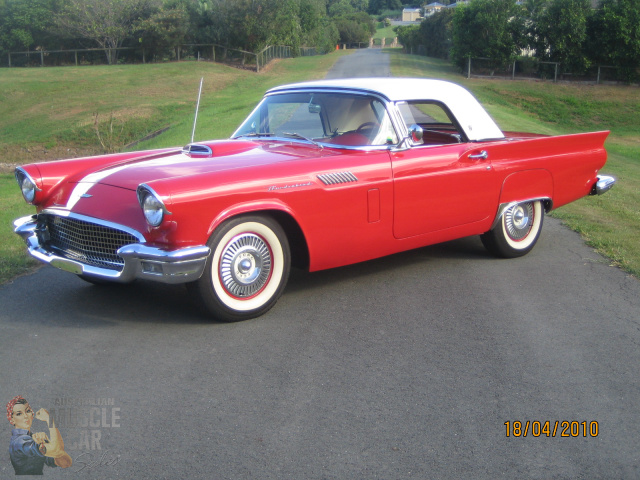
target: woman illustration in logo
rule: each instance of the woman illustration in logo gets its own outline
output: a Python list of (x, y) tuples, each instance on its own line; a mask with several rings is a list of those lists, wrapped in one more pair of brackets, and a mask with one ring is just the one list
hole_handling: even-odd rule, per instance
[[(31, 426), (33, 422), (34, 414), (28, 402), (21, 396), (15, 396), (7, 405), (7, 418), (14, 427), (9, 449), (10, 457), (16, 475), (42, 475), (44, 466), (66, 468), (72, 465), (72, 459), (64, 450), (64, 445), (61, 435), (54, 423), (49, 428), (49, 437), (43, 432), (31, 433)], [(41, 408), (35, 415), (39, 420), (45, 421), (49, 427), (49, 413)]]

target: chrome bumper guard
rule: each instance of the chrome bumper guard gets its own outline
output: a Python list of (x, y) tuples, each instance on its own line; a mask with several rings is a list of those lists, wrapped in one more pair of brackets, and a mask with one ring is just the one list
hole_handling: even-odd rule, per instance
[(14, 220), (14, 232), (23, 238), (28, 247), (28, 253), (38, 260), (55, 267), (75, 274), (120, 283), (126, 283), (138, 278), (172, 284), (185, 283), (199, 279), (203, 273), (207, 259), (210, 254), (210, 248), (206, 246), (195, 246), (172, 250), (165, 250), (142, 243), (126, 245), (118, 250), (117, 254), (124, 259), (124, 268), (120, 271), (112, 270), (84, 264), (58, 255), (41, 245), (36, 231), (37, 225), (37, 216), (28, 216)]
[(611, 189), (616, 183), (616, 179), (611, 176), (600, 175), (597, 177), (597, 181), (592, 188), (590, 195), (601, 195), (605, 193)]

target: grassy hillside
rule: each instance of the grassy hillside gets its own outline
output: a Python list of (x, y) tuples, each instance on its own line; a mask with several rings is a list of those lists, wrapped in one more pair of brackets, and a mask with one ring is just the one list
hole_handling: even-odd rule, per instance
[[(227, 137), (269, 87), (286, 82), (324, 77), (327, 70), (345, 52), (335, 52), (330, 55), (276, 61), (264, 72), (260, 74), (205, 62), (191, 62), (139, 65), (13, 69), (0, 68), (0, 153), (3, 163), (14, 163), (120, 150), (131, 143), (165, 128), (160, 141), (163, 145), (182, 145), (189, 141), (200, 77), (204, 79), (200, 118), (197, 139)], [(98, 142), (98, 131), (103, 141)]]
[(396, 27), (392, 26), (385, 27), (382, 23), (379, 23), (378, 29), (374, 35), (374, 39), (381, 39), (383, 38), (392, 39), (398, 36), (397, 35), (396, 33), (393, 29)]

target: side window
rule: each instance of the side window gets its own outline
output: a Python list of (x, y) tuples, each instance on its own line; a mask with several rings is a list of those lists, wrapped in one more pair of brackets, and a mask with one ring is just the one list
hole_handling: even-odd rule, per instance
[(407, 128), (414, 124), (419, 125), (423, 130), (423, 138), (421, 144), (426, 145), (436, 145), (458, 143), (464, 141), (464, 136), (455, 121), (446, 109), (441, 104), (433, 102), (402, 102), (397, 105)]

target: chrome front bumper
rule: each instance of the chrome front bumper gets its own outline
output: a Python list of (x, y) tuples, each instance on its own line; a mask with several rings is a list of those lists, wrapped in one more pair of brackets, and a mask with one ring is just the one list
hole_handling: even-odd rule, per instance
[(30, 255), (42, 262), (63, 270), (79, 275), (120, 283), (130, 282), (137, 278), (147, 279), (164, 283), (174, 284), (191, 282), (200, 278), (204, 270), (207, 259), (210, 254), (210, 249), (206, 246), (195, 246), (172, 250), (166, 250), (140, 243), (126, 245), (118, 250), (117, 254), (124, 259), (124, 267), (119, 271), (85, 264), (59, 255), (47, 249), (41, 244), (36, 231), (37, 227), (37, 221), (35, 216), (28, 216), (14, 220), (14, 232), (22, 237), (26, 244)]

